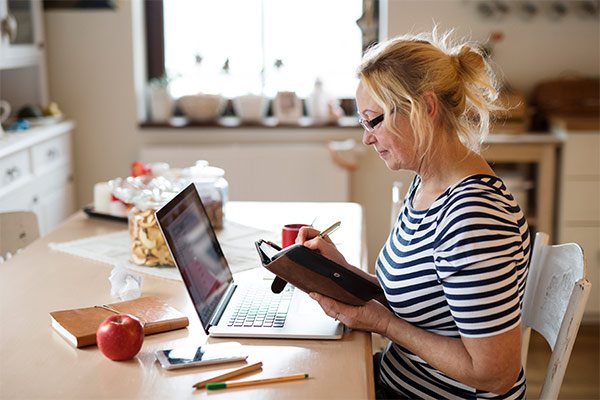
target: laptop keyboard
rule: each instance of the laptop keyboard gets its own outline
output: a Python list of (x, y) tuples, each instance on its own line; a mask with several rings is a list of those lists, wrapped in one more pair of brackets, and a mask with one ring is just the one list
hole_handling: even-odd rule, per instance
[(294, 289), (291, 285), (287, 285), (283, 292), (279, 294), (273, 294), (269, 288), (261, 287), (251, 287), (247, 289), (236, 306), (228, 322), (228, 326), (241, 327), (267, 327), (280, 328), (284, 326)]

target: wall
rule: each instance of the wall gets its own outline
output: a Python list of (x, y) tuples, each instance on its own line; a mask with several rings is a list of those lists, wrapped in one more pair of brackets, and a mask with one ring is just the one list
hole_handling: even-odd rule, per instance
[[(141, 4), (140, 0), (118, 0), (116, 9), (108, 11), (88, 10), (45, 12), (50, 90), (50, 98), (58, 103), (68, 117), (77, 122), (74, 141), (76, 184), (79, 206), (91, 202), (94, 183), (125, 174), (148, 133), (140, 130), (137, 125), (138, 98), (135, 90), (140, 87), (133, 72), (141, 69), (134, 58), (137, 15), (136, 8)], [(382, 22), (388, 29), (388, 37), (411, 31), (430, 30), (434, 19), (442, 30), (454, 27), (459, 35), (469, 35), (474, 39), (485, 40), (491, 31), (502, 29), (506, 38), (496, 47), (495, 60), (502, 68), (508, 81), (520, 90), (528, 91), (540, 79), (567, 73), (599, 75), (599, 22), (581, 21), (571, 14), (556, 23), (540, 16), (527, 23), (513, 17), (497, 22), (480, 19), (473, 9), (474, 2), (459, 0), (429, 1), (388, 0), (389, 19)], [(372, 264), (380, 247), (387, 236), (391, 203), (391, 182), (397, 179), (406, 180), (406, 173), (395, 173), (388, 171), (373, 150), (369, 149), (360, 156), (361, 168), (351, 175), (351, 198), (364, 205), (367, 213), (369, 258)]]
[[(500, 20), (482, 18), (476, 11), (477, 1), (451, 0), (387, 0), (389, 16), (388, 23), (388, 38), (410, 32), (432, 31), (434, 20), (441, 32), (452, 29), (458, 37), (467, 37), (479, 42), (486, 41), (491, 32), (502, 31), (505, 37), (494, 48), (493, 59), (504, 74), (505, 80), (517, 89), (528, 93), (539, 80), (568, 75), (579, 75), (598, 76), (600, 59), (600, 24), (598, 18), (582, 18), (569, 8), (569, 12), (561, 19), (553, 20), (546, 13), (551, 1), (532, 1), (539, 6), (539, 12), (531, 19), (526, 21), (516, 13), (517, 1), (505, 2), (511, 5), (510, 12)], [(566, 1), (572, 4), (576, 1)]]
[(137, 100), (134, 88), (134, 73), (132, 15), (134, 1), (120, 0), (115, 10), (54, 10), (45, 12), (45, 19), (48, 73), (50, 99), (58, 104), (66, 116), (76, 122), (73, 138), (74, 166), (77, 197), (77, 204), (81, 206), (91, 202), (94, 184), (118, 176), (122, 176), (128, 172), (130, 162), (136, 158), (140, 143), (140, 134), (137, 128)]
[(185, 145), (181, 144), (161, 144), (156, 146), (144, 145), (140, 152), (140, 159), (144, 162), (166, 162), (177, 169), (192, 166), (199, 158), (225, 170), (225, 177), (229, 185), (228, 191), (229, 199), (234, 200), (259, 201), (299, 201), (303, 202), (320, 201), (324, 202), (349, 201), (349, 192), (350, 176), (349, 172), (335, 164), (331, 157), (326, 143), (237, 143)]

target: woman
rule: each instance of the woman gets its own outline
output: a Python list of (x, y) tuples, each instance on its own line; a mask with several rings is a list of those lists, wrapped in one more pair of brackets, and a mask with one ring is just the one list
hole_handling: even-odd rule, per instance
[[(439, 38), (434, 29), (433, 35), (395, 38), (367, 51), (359, 68), (360, 82), (355, 97), (364, 130), (363, 143), (373, 147), (390, 170), (410, 169), (416, 173), (397, 221), (377, 260), (376, 275), (385, 293), (390, 309), (374, 300), (358, 307), (340, 303), (316, 293), (311, 294), (327, 314), (353, 329), (375, 332), (391, 339), (381, 358), (375, 357), (377, 396), (396, 398), (525, 398), (525, 380), (520, 359), (520, 316), (530, 248), (530, 239), (526, 220), (511, 194), (477, 151), (488, 126), (490, 110), (499, 109), (494, 105), (497, 95), (486, 61), (477, 51), (467, 45), (449, 46), (449, 34)], [(329, 239), (316, 238), (318, 231), (303, 227), (296, 241), (352, 269)]]

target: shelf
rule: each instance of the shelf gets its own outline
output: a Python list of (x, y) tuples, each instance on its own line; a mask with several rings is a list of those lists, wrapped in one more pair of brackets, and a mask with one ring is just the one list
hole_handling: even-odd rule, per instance
[(0, 70), (6, 70), (26, 67), (30, 67), (39, 65), (40, 61), (40, 55), (36, 53), (29, 53), (25, 54), (5, 57), (0, 58)]
[(156, 122), (143, 122), (139, 124), (140, 128), (146, 129), (159, 128), (163, 129), (168, 128), (180, 129), (185, 128), (191, 129), (206, 128), (221, 128), (226, 129), (230, 128), (237, 129), (241, 128), (256, 129), (286, 128), (295, 129), (338, 127), (351, 127), (356, 128), (360, 127), (357, 117), (346, 116), (326, 124), (320, 123), (314, 123), (313, 119), (309, 117), (301, 117), (297, 124), (279, 124), (276, 117), (268, 117), (256, 122), (243, 122), (240, 118), (233, 116), (222, 117), (214, 121), (201, 122), (193, 121), (181, 116), (171, 118), (169, 122), (160, 123)]

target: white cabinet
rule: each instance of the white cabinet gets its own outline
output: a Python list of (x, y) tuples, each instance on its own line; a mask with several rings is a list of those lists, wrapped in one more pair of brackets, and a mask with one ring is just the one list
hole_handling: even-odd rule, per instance
[(72, 122), (63, 122), (47, 127), (30, 129), (29, 131), (9, 134), (0, 139), (0, 212), (23, 210), (32, 210), (37, 214), (41, 235), (45, 234), (57, 227), (64, 219), (75, 211), (72, 169), (71, 138)]
[(40, 64), (40, 61), (43, 57), (43, 50), (42, 5), (41, 0), (0, 0), (0, 26), (1, 30), (0, 45), (0, 64), (3, 68), (9, 68), (22, 67), (28, 65), (34, 66)]
[(586, 260), (586, 271), (588, 280), (592, 283), (593, 287), (585, 313), (585, 319), (592, 321), (600, 321), (600, 132), (596, 130), (575, 130), (560, 128), (554, 129), (565, 137), (565, 143), (563, 149), (561, 169), (561, 187), (559, 201), (558, 228), (559, 232), (559, 243), (576, 242), (583, 248)]
[(13, 116), (25, 105), (48, 105), (48, 94), (43, 31), (42, 0), (0, 0), (0, 98), (10, 103)]
[[(75, 211), (75, 205), (72, 172), (71, 139), (72, 122), (63, 122), (56, 124), (35, 127), (26, 131), (12, 132), (0, 137), (0, 211), (32, 210), (37, 214), (41, 235), (45, 234), (57, 227), (66, 217)], [(41, 0), (0, 0), (0, 98), (10, 103), (13, 118), (22, 107), (29, 105), (47, 106), (48, 100)]]

